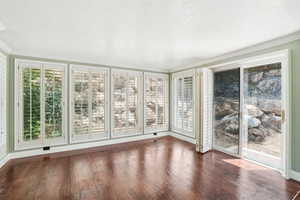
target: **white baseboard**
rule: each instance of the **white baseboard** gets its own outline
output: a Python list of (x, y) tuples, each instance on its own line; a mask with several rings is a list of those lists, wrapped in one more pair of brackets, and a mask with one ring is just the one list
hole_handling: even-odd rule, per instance
[(172, 132), (169, 132), (169, 135), (181, 140), (194, 144), (196, 144), (196, 139), (194, 138), (189, 137), (175, 132), (170, 131)]
[(10, 156), (8, 153), (6, 156), (0, 159), (0, 169), (10, 160)]
[(294, 171), (295, 170), (290, 170), (289, 173), (289, 178), (293, 179), (300, 182), (300, 172)]
[(55, 153), (67, 151), (84, 149), (89, 148), (105, 146), (115, 144), (130, 142), (137, 141), (154, 138), (165, 136), (169, 136), (169, 132), (160, 132), (156, 135), (150, 134), (146, 135), (142, 135), (129, 137), (120, 138), (116, 139), (106, 140), (94, 142), (89, 142), (76, 144), (72, 144), (61, 146), (57, 146), (51, 147), (49, 151), (44, 151), (41, 149), (36, 149), (20, 151), (13, 152), (9, 154), (9, 158), (11, 159), (22, 158), (39, 155), (43, 155), (53, 153)]

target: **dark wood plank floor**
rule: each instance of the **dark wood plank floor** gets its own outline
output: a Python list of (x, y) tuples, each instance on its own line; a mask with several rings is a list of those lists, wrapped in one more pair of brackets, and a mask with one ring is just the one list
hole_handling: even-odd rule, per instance
[(63, 199), (108, 200), (112, 199), (119, 200), (153, 200), (157, 199), (166, 200), (187, 200), (191, 199), (204, 200), (233, 200), (237, 199), (250, 200), (289, 200), (300, 188), (300, 183), (293, 181), (287, 181), (274, 171), (215, 151), (202, 155), (194, 151), (194, 146), (190, 144), (171, 137), (164, 137), (157, 140), (149, 140), (86, 150), (54, 154), (47, 157), (38, 157), (14, 160), (7, 166), (0, 170), (0, 199), (19, 200), (32, 200), (37, 199), (48, 200)]

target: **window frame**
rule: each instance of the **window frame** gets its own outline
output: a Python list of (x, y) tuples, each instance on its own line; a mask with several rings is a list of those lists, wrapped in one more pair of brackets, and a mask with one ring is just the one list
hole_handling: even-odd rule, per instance
[[(150, 134), (158, 132), (168, 131), (169, 129), (170, 120), (169, 119), (169, 104), (170, 100), (169, 95), (169, 75), (167, 74), (158, 73), (150, 72), (145, 72), (144, 75), (144, 92), (143, 94), (144, 104), (143, 108), (144, 112), (143, 118), (144, 120), (144, 134)], [(146, 88), (146, 79), (149, 78), (162, 78), (164, 81), (165, 85), (164, 89), (165, 97), (164, 104), (165, 112), (164, 112), (167, 120), (165, 120), (164, 124), (166, 124), (166, 127), (164, 128), (147, 128), (146, 125)], [(158, 118), (156, 114), (156, 121), (157, 119)]]
[[(110, 98), (109, 91), (110, 93), (109, 86), (109, 81), (110, 77), (109, 68), (103, 67), (93, 66), (83, 65), (79, 65), (71, 64), (69, 70), (70, 70), (69, 77), (69, 106), (70, 104), (69, 111), (69, 128), (70, 132), (69, 136), (70, 140), (70, 143), (77, 143), (95, 141), (106, 140), (110, 138), (109, 129), (110, 131), (110, 125), (109, 121), (110, 117), (110, 109), (109, 104)], [(74, 102), (73, 96), (74, 90), (73, 83), (74, 85), (73, 75), (73, 71), (75, 70), (87, 72), (103, 72), (104, 74), (105, 81), (104, 82), (104, 102), (105, 106), (104, 111), (104, 131), (100, 133), (99, 132), (95, 133), (90, 133), (82, 135), (75, 135), (74, 130), (73, 124)]]
[[(196, 71), (197, 70), (193, 69), (191, 70), (190, 70), (179, 72), (172, 74), (172, 98), (172, 117), (171, 130), (175, 132), (194, 139), (196, 138), (195, 129), (195, 112), (196, 114), (195, 107), (196, 109), (195, 105), (196, 87)], [(183, 128), (178, 128), (176, 125), (177, 102), (177, 80), (181, 78), (184, 80), (185, 77), (192, 77), (192, 89), (193, 95), (192, 100), (193, 98), (192, 105), (193, 109), (192, 110), (192, 131), (189, 131)], [(182, 92), (184, 92), (184, 88), (182, 88)]]
[(0, 70), (1, 74), (0, 83), (0, 107), (1, 110), (0, 117), (0, 158), (1, 158), (6, 155), (7, 151), (7, 131), (6, 127), (7, 117), (7, 104), (6, 106), (7, 100), (6, 102), (7, 94), (7, 87), (6, 89), (7, 84), (6, 81), (7, 81), (6, 77), (7, 69), (7, 56), (6, 56), (0, 52)]
[[(67, 104), (66, 106), (67, 98), (67, 93), (68, 89), (67, 84), (67, 64), (48, 62), (35, 61), (31, 60), (16, 59), (15, 62), (15, 106), (14, 110), (15, 116), (15, 150), (20, 150), (31, 149), (46, 146), (54, 146), (67, 144), (68, 139), (67, 124)], [(41, 78), (40, 87), (41, 94), (40, 98), (41, 110), (41, 125), (40, 138), (35, 140), (25, 141), (23, 139), (23, 100), (22, 102), (23, 96), (20, 94), (23, 94), (23, 89), (22, 82), (23, 84), (22, 71), (25, 68), (37, 68), (41, 70)], [(49, 69), (58, 70), (63, 72), (62, 81), (62, 121), (62, 136), (53, 138), (46, 138), (45, 127), (45, 100), (44, 102), (45, 96), (44, 84), (45, 74), (45, 70)]]
[[(110, 89), (111, 93), (111, 107), (110, 111), (111, 115), (110, 121), (111, 119), (110, 125), (111, 123), (111, 138), (121, 138), (131, 136), (135, 136), (144, 134), (144, 130), (143, 123), (144, 125), (143, 108), (143, 80), (143, 72), (139, 71), (128, 70), (118, 69), (111, 69), (111, 76), (110, 74), (111, 81), (111, 85)], [(131, 75), (135, 75), (137, 78), (137, 88), (139, 92), (138, 94), (137, 109), (137, 117), (138, 121), (136, 129), (132, 129), (117, 131), (114, 130), (114, 107), (113, 109), (114, 101), (114, 73), (123, 74), (127, 76), (130, 74)], [(126, 97), (127, 95), (127, 86), (126, 88)]]

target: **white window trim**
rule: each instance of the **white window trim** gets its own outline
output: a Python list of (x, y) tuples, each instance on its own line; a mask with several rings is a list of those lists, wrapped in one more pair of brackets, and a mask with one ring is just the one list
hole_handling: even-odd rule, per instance
[[(143, 123), (144, 125), (143, 110), (143, 72), (130, 70), (112, 69), (111, 70), (111, 76), (110, 74), (111, 80), (111, 89), (110, 87), (111, 93), (111, 138), (119, 138), (131, 136), (135, 136), (144, 134), (144, 128)], [(128, 74), (137, 76), (138, 80), (137, 82), (138, 92), (139, 90), (138, 99), (137, 111), (138, 113), (138, 121), (137, 128), (135, 129), (129, 129), (125, 130), (117, 131), (114, 130), (114, 113), (113, 109), (114, 101), (113, 93), (114, 85), (114, 73), (128, 75)]]
[[(70, 64), (69, 81), (69, 106), (70, 104), (69, 111), (69, 128), (70, 132), (69, 137), (70, 141), (73, 145), (75, 143), (88, 142), (95, 141), (106, 140), (110, 138), (109, 131), (110, 127), (109, 120), (110, 111), (109, 113), (109, 101), (110, 97), (109, 92), (109, 78), (110, 74), (109, 72), (109, 68), (103, 67), (83, 65), (78, 65), (72, 64), (71, 66)], [(81, 135), (76, 135), (74, 134), (73, 123), (74, 103), (73, 96), (74, 90), (73, 83), (74, 85), (73, 78), (73, 71), (75, 70), (87, 72), (102, 72), (104, 73), (105, 81), (105, 89), (104, 96), (105, 100), (104, 119), (105, 123), (104, 124), (104, 132), (98, 132)]]
[[(15, 131), (15, 150), (21, 150), (37, 148), (45, 146), (51, 146), (62, 145), (67, 144), (68, 139), (67, 128), (67, 106), (66, 104), (68, 87), (67, 89), (67, 64), (57, 63), (45, 62), (29, 60), (20, 59), (16, 59), (15, 62), (15, 105), (14, 109), (15, 117), (15, 127), (14, 125)], [(33, 66), (41, 69), (41, 73), (43, 74), (45, 69), (58, 69), (64, 71), (62, 91), (63, 98), (63, 109), (62, 113), (63, 125), (63, 132), (61, 137), (50, 139), (52, 138), (46, 139), (45, 137), (44, 126), (41, 122), (41, 138), (36, 140), (27, 142), (22, 140), (23, 134), (22, 136), (23, 123), (21, 119), (23, 111), (22, 110), (22, 104), (21, 99), (22, 89), (21, 82), (22, 84), (21, 74), (22, 70), (19, 70), (22, 68), (31, 67)], [(43, 95), (41, 95), (41, 119), (44, 120), (44, 108), (43, 110), (45, 104), (43, 100)], [(43, 86), (43, 76), (41, 79), (41, 89), (43, 92)]]
[[(196, 69), (191, 69), (193, 70), (189, 70), (175, 73), (172, 74), (172, 95), (171, 93), (172, 99), (172, 109), (171, 130), (175, 132), (183, 135), (187, 137), (196, 138), (195, 129), (195, 117), (196, 111), (195, 113), (196, 103), (195, 105), (196, 84), (195, 77), (196, 73)], [(181, 78), (187, 77), (188, 76), (192, 76), (193, 78), (193, 110), (192, 119), (193, 129), (191, 132), (183, 129), (178, 128), (174, 125), (176, 124), (175, 113), (177, 112), (176, 105), (176, 79)]]
[[(170, 100), (169, 95), (169, 76), (168, 74), (154, 73), (149, 72), (145, 72), (144, 75), (144, 96), (143, 94), (144, 102), (144, 116), (143, 114), (144, 122), (144, 134), (150, 134), (158, 132), (168, 131), (169, 129), (169, 104)], [(166, 109), (165, 114), (167, 114), (168, 122), (166, 126), (166, 128), (146, 128), (146, 116), (145, 108), (146, 102), (145, 94), (146, 92), (146, 81), (145, 81), (147, 77), (152, 77), (161, 78), (165, 80), (166, 82), (166, 86), (164, 89), (166, 95), (167, 101), (167, 103), (165, 103), (165, 107)]]
[(0, 66), (1, 76), (2, 76), (0, 80), (1, 80), (1, 87), (0, 87), (2, 91), (0, 93), (4, 96), (0, 96), (0, 101), (1, 105), (0, 105), (2, 109), (0, 114), (2, 115), (0, 119), (1, 119), (0, 124), (1, 124), (0, 137), (3, 137), (1, 138), (0, 139), (0, 158), (4, 157), (6, 155), (7, 151), (7, 134), (6, 125), (7, 115), (6, 117), (7, 111), (6, 101), (7, 95), (6, 81), (7, 63), (7, 58), (4, 54), (0, 53)]

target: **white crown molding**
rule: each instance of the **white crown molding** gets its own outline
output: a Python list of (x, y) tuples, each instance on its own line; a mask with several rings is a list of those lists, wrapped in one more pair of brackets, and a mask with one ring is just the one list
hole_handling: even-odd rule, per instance
[[(116, 69), (125, 70), (129, 70), (145, 72), (164, 73), (168, 74), (170, 70), (164, 69), (154, 68), (134, 66), (123, 66), (119, 65), (119, 66), (102, 63), (95, 62), (91, 62), (84, 60), (78, 59), (78, 60), (70, 58), (65, 58), (61, 56), (48, 56), (37, 54), (34, 55), (26, 54), (22, 51), (12, 51), (10, 54), (14, 57), (20, 59), (35, 60), (49, 62), (55, 62), (71, 64), (76, 65), (98, 66), (102, 67), (106, 67)], [(0, 48), (1, 50), (1, 45)]]
[(282, 45), (295, 41), (300, 39), (300, 30), (296, 32), (271, 40), (254, 45), (243, 48), (227, 53), (211, 58), (200, 61), (200, 62), (185, 66), (174, 68), (168, 72), (172, 73), (193, 68), (201, 67), (200, 66), (220, 61), (244, 55), (255, 52)]
[(12, 49), (4, 42), (0, 40), (0, 50), (1, 50), (5, 53), (7, 54), (11, 54), (12, 53)]

